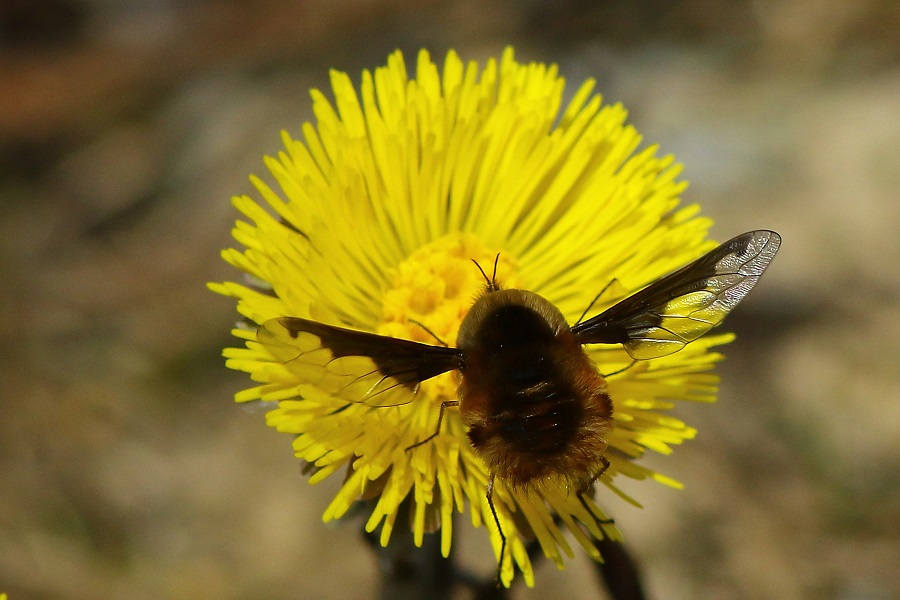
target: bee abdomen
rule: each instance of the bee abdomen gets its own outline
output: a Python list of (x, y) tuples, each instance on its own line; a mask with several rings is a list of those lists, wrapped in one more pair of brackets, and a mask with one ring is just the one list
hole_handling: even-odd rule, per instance
[(573, 390), (564, 385), (551, 381), (545, 381), (515, 391), (505, 390), (507, 398), (500, 398), (495, 406), (514, 407), (509, 410), (499, 411), (492, 415), (496, 433), (516, 451), (526, 455), (543, 456), (554, 455), (565, 451), (577, 434), (584, 410), (580, 399)]

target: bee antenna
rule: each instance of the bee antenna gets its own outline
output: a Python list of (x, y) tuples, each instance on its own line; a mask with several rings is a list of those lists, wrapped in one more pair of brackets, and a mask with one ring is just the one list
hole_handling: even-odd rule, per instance
[[(496, 283), (496, 272), (497, 260), (495, 260), (494, 271), (493, 277), (489, 278), (484, 270), (480, 265), (475, 259), (471, 259), (481, 273), (487, 284), (489, 293), (499, 289)], [(499, 253), (496, 258), (499, 259)]]
[(489, 278), (487, 276), (485, 272), (480, 265), (475, 259), (471, 259), (472, 261), (481, 273), (487, 283), (490, 284), (491, 282)]
[(496, 278), (498, 266), (500, 255), (499, 251), (495, 258), (491, 280), (491, 285), (494, 290), (498, 289), (496, 282)]

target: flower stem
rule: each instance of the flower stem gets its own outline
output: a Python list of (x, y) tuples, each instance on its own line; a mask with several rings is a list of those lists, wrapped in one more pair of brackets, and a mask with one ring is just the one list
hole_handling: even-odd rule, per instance
[(595, 567), (598, 577), (604, 584), (613, 600), (645, 600), (646, 596), (642, 585), (640, 572), (635, 561), (622, 543), (605, 538), (601, 540), (596, 540), (595, 545), (601, 553), (604, 563), (595, 563)]
[[(424, 536), (422, 547), (416, 547), (412, 535), (408, 530), (398, 529), (394, 534), (388, 547), (382, 547), (378, 541), (379, 531), (363, 532), (363, 536), (375, 554), (381, 578), (380, 598), (384, 600), (419, 600), (425, 598), (437, 600), (450, 600), (454, 587), (459, 584), (470, 589), (475, 600), (504, 600), (509, 597), (509, 590), (498, 586), (494, 578), (482, 579), (471, 573), (457, 569), (451, 548), (451, 555), (445, 559), (440, 552), (440, 535), (428, 534)], [(594, 563), (598, 579), (606, 588), (611, 600), (646, 600), (640, 572), (634, 559), (621, 542), (604, 539), (594, 542), (604, 559), (604, 563)], [(540, 544), (533, 539), (526, 547), (533, 564), (540, 562), (542, 556)], [(400, 507), (401, 512), (408, 509), (408, 498)]]
[[(383, 600), (419, 600), (425, 598), (437, 600), (450, 600), (456, 577), (452, 548), (450, 557), (445, 559), (441, 553), (441, 539), (439, 535), (428, 534), (424, 536), (422, 548), (416, 547), (411, 532), (402, 528), (397, 528), (388, 547), (382, 547), (378, 541), (379, 531), (363, 534), (375, 554), (379, 571), (381, 575), (381, 588), (379, 597)], [(400, 507), (401, 513), (409, 510), (408, 499)]]

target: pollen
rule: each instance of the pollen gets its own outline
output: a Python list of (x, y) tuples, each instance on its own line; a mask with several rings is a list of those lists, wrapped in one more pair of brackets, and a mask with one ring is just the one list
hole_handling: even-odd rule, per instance
[[(435, 345), (455, 345), (460, 323), (476, 300), (487, 290), (489, 278), (494, 277), (495, 284), (504, 288), (520, 288), (523, 284), (518, 273), (516, 259), (511, 253), (488, 247), (471, 233), (456, 233), (437, 239), (413, 252), (395, 268), (388, 271), (389, 288), (383, 294), (382, 321), (377, 328), (378, 334)], [(429, 398), (440, 401), (456, 399), (457, 383), (453, 374), (449, 373), (422, 383), (422, 390)]]

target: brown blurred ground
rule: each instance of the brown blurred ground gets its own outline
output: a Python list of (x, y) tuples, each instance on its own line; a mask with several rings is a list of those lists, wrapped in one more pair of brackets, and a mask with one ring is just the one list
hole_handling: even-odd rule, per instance
[[(696, 442), (649, 463), (686, 483), (682, 492), (643, 482), (624, 485), (647, 506), (642, 512), (611, 498), (607, 503), (643, 564), (653, 598), (826, 598), (861, 600), (900, 598), (900, 308), (900, 4), (889, 0), (562, 2), (389, 1), (125, 2), (8, 0), (0, 6), (0, 295), (0, 586), (12, 598), (373, 598), (376, 567), (358, 538), (358, 522), (327, 528), (318, 521), (334, 485), (306, 486), (286, 438), (266, 429), (262, 418), (230, 402), (245, 378), (223, 369), (219, 355), (235, 315), (232, 303), (207, 292), (203, 282), (236, 277), (218, 258), (235, 217), (228, 198), (250, 190), (247, 173), (262, 173), (261, 156), (278, 151), (280, 128), (296, 133), (309, 116), (308, 88), (327, 86), (327, 69), (376, 67), (392, 49), (458, 49), (464, 58), (483, 60), (512, 42), (520, 58), (556, 62), (572, 83), (594, 75), (607, 99), (624, 102), (640, 132), (686, 164), (687, 201), (702, 203), (720, 239), (751, 228), (770, 227), (784, 234), (783, 250), (761, 286), (728, 322), (741, 337), (729, 349), (719, 405), (682, 407), (676, 413), (701, 430)], [(595, 598), (583, 556), (564, 574), (544, 564), (535, 590), (516, 590), (516, 598)], [(469, 563), (491, 571), (482, 529), (461, 540)]]

